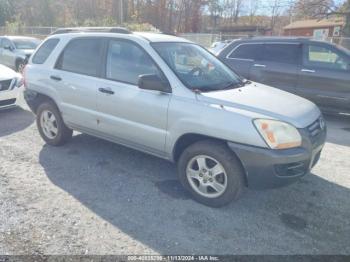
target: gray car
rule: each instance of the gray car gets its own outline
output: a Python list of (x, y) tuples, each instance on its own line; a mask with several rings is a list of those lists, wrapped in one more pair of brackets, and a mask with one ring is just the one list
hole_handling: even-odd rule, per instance
[(248, 79), (278, 88), (298, 95), (306, 98), (314, 102), (321, 107), (322, 111), (333, 113), (350, 113), (350, 54), (349, 50), (343, 48), (329, 43), (319, 41), (315, 41), (304, 38), (248, 38), (235, 41), (223, 49), (217, 56), (237, 73)]
[[(245, 186), (253, 188), (266, 188), (286, 185), (309, 173), (319, 160), (326, 137), (326, 125), (316, 105), (305, 99), (265, 85), (247, 81), (241, 78), (205, 49), (184, 39), (160, 34), (142, 33), (132, 33), (94, 32), (90, 30), (84, 33), (73, 32), (50, 36), (37, 50), (30, 60), (24, 72), (26, 89), (25, 98), (32, 111), (37, 115), (37, 124), (40, 135), (51, 146), (61, 146), (72, 137), (72, 129), (142, 151), (176, 163), (180, 181), (196, 200), (207, 205), (216, 207), (224, 205), (237, 198)], [(132, 163), (125, 163), (126, 170)]]
[(40, 43), (40, 40), (31, 37), (13, 36), (4, 36), (0, 38), (0, 64), (7, 66), (18, 72), (22, 71), (24, 66), (33, 52)]

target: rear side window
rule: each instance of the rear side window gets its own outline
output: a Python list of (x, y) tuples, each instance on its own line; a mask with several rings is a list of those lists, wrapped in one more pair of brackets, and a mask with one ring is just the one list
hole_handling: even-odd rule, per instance
[(263, 53), (264, 55), (263, 61), (267, 61), (280, 63), (293, 64), (298, 64), (299, 60), (301, 56), (301, 46), (298, 44), (265, 44), (265, 48)]
[(41, 64), (45, 63), (45, 62), (55, 48), (59, 42), (59, 39), (49, 39), (41, 45), (41, 46), (35, 54), (32, 60), (33, 63), (36, 64)]
[(82, 39), (76, 39), (71, 41), (66, 47), (63, 52), (60, 56), (56, 64), (56, 69), (91, 76), (95, 76), (95, 77), (99, 75), (99, 71), (101, 67), (101, 61), (103, 46), (103, 40), (95, 38), (86, 38)]
[(238, 59), (244, 59), (255, 60), (259, 60), (259, 57), (262, 52), (263, 46), (263, 44), (243, 44), (234, 49), (234, 50), (229, 56), (229, 58)]
[(304, 65), (319, 68), (339, 70), (349, 70), (350, 68), (350, 61), (346, 56), (339, 53), (327, 47), (315, 45), (309, 45), (307, 48), (306, 53), (306, 57), (304, 57)]

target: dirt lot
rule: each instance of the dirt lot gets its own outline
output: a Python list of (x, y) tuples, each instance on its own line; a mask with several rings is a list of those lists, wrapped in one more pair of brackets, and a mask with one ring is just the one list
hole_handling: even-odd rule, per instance
[(280, 189), (265, 191), (247, 190), (239, 201), (221, 209), (211, 209), (192, 201), (179, 185), (176, 179), (176, 171), (173, 165), (165, 161), (107, 142), (86, 135), (76, 134), (71, 143), (63, 147), (55, 148), (45, 145), (39, 136), (31, 113), (21, 109), (0, 112), (0, 254), (219, 254), (350, 254), (350, 118), (329, 118), (329, 138), (319, 165), (307, 176), (294, 185)]

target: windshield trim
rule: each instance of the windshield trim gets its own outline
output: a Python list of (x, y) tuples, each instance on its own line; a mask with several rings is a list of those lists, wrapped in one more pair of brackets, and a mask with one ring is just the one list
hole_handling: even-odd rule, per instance
[[(243, 78), (234, 71), (222, 61), (203, 46), (192, 42), (175, 41), (167, 42), (154, 42), (150, 43), (150, 44), (153, 49), (159, 56), (162, 60), (168, 67), (176, 76), (186, 88), (194, 92), (206, 93), (209, 92), (216, 92), (226, 90), (228, 89), (207, 90), (203, 91), (198, 88), (193, 88), (189, 86), (188, 85), (171, 66), (160, 54), (155, 46), (157, 44), (185, 44), (197, 46), (204, 50), (206, 52), (211, 56), (219, 61), (220, 63), (234, 74), (235, 74), (239, 82), (237, 83), (237, 87), (231, 88), (234, 89), (239, 88), (243, 83)], [(228, 86), (234, 86), (234, 84), (233, 83)]]

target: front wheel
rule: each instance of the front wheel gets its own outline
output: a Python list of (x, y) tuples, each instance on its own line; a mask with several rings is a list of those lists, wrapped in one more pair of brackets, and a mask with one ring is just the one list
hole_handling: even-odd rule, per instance
[(224, 143), (209, 140), (207, 141), (201, 141), (192, 145), (183, 152), (178, 163), (178, 167), (179, 177), (182, 184), (192, 195), (194, 199), (203, 204), (213, 207), (220, 207), (228, 204), (239, 197), (244, 187), (244, 173), (240, 163), (236, 157), (227, 147)]
[(60, 113), (57, 107), (53, 103), (49, 102), (45, 102), (38, 107), (37, 114), (37, 126), (40, 134), (47, 144), (55, 146), (59, 146), (65, 144), (72, 136), (73, 131), (67, 127), (64, 123)]

